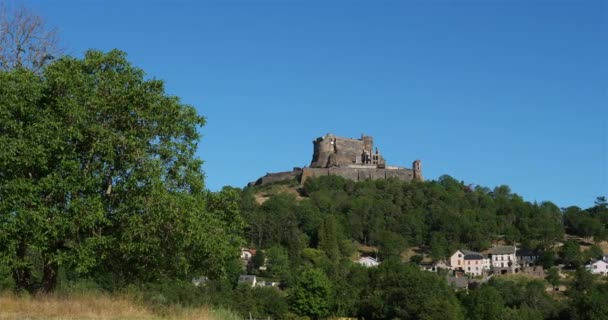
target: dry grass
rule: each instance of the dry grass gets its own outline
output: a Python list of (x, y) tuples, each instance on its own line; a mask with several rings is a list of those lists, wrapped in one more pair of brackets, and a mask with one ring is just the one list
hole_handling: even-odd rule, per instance
[(292, 185), (278, 184), (274, 184), (276, 185), (271, 185), (267, 187), (267, 189), (261, 191), (254, 194), (255, 201), (260, 205), (267, 201), (271, 196), (277, 194), (282, 193), (286, 193), (294, 195), (297, 201), (304, 199), (298, 191), (298, 187), (290, 186)]
[(366, 254), (370, 254), (377, 253), (378, 251), (378, 247), (374, 246), (369, 246), (356, 242), (354, 244), (356, 250), (359, 252)]
[(604, 254), (608, 254), (608, 241), (604, 241), (597, 243), (600, 248), (601, 248), (604, 253)]
[(162, 315), (154, 312), (144, 306), (137, 304), (134, 300), (124, 296), (92, 295), (65, 297), (50, 296), (33, 298), (28, 296), (17, 296), (3, 293), (0, 297), (0, 320), (17, 319), (29, 319), (33, 320), (46, 319), (62, 320), (83, 319), (129, 319), (142, 320), (183, 319), (190, 320), (199, 319), (220, 320), (234, 317), (227, 312), (215, 311), (205, 307), (188, 309), (172, 308), (163, 310)]

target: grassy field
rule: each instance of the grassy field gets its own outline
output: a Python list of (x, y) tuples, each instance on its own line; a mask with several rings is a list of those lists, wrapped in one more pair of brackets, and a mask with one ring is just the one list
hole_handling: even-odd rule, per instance
[(97, 319), (125, 319), (148, 320), (179, 319), (191, 320), (198, 319), (221, 320), (238, 320), (237, 316), (230, 312), (222, 309), (214, 309), (206, 307), (198, 308), (186, 308), (174, 307), (152, 308), (136, 303), (134, 299), (124, 296), (113, 296), (98, 294), (65, 297), (53, 296), (40, 297), (18, 296), (11, 294), (5, 293), (0, 295), (0, 320), (11, 319), (29, 319), (33, 320), (52, 319)]

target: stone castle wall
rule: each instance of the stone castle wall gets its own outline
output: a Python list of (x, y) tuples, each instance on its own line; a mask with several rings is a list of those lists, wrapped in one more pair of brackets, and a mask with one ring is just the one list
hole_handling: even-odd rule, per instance
[(373, 180), (382, 180), (391, 178), (395, 178), (402, 181), (410, 182), (414, 180), (414, 174), (413, 170), (404, 168), (394, 169), (365, 168), (334, 167), (336, 168), (303, 168), (300, 180), (302, 185), (309, 178), (313, 177), (330, 176), (340, 176), (344, 178), (356, 181)]
[(249, 186), (256, 185), (261, 185), (297, 179), (300, 180), (302, 175), (302, 168), (295, 168), (291, 171), (282, 172), (274, 173), (268, 173), (264, 176), (260, 178), (256, 181), (248, 184)]
[(309, 168), (295, 168), (291, 171), (275, 173), (269, 173), (248, 185), (260, 185), (291, 180), (298, 180), (302, 185), (308, 178), (326, 176), (340, 176), (346, 179), (357, 181), (385, 179), (393, 178), (407, 182), (424, 180), (420, 160), (414, 161), (411, 169), (387, 166), (378, 151), (372, 153), (373, 143), (373, 137), (362, 135), (361, 139), (354, 139), (338, 137), (330, 133), (313, 141), (313, 158)]

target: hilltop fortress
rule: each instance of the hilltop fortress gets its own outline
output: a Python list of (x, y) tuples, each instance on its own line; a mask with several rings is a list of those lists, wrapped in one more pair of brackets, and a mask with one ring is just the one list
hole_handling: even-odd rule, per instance
[(420, 160), (414, 160), (412, 169), (387, 165), (379, 150), (373, 146), (373, 137), (362, 135), (360, 139), (342, 138), (329, 133), (313, 141), (313, 157), (309, 167), (300, 168), (296, 167), (291, 171), (275, 173), (269, 173), (248, 185), (261, 185), (276, 182), (297, 179), (302, 185), (309, 177), (316, 177), (333, 175), (356, 181), (395, 178), (407, 182), (423, 180)]

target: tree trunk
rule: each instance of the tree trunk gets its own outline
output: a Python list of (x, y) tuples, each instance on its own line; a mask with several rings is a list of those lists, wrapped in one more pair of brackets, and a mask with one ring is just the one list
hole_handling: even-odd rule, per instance
[[(17, 290), (25, 290), (32, 293), (33, 289), (31, 272), (31, 268), (28, 266), (21, 266), (12, 268), (12, 276)], [(17, 250), (17, 256), (19, 261), (24, 261), (27, 251), (27, 247), (25, 243), (21, 242)]]
[(55, 262), (50, 262), (46, 261), (44, 265), (43, 270), (43, 275), (40, 288), (38, 292), (40, 294), (46, 294), (50, 293), (54, 291), (57, 285), (58, 268), (58, 264)]
[(31, 271), (29, 267), (18, 267), (12, 269), (12, 276), (15, 283), (16, 290), (25, 290), (32, 294), (32, 288), (33, 288), (31, 280)]

